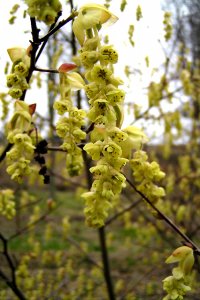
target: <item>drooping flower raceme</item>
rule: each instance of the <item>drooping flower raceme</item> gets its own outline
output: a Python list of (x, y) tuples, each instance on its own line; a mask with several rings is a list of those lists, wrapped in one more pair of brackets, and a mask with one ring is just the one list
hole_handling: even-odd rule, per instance
[[(61, 96), (60, 100), (54, 102), (54, 108), (61, 116), (56, 125), (56, 131), (59, 137), (63, 139), (62, 149), (67, 150), (66, 163), (67, 170), (70, 176), (74, 176), (79, 175), (83, 167), (82, 150), (76, 145), (86, 138), (86, 134), (81, 128), (85, 122), (85, 111), (77, 108), (73, 106), (72, 98), (72, 90), (77, 90), (84, 87), (85, 82), (79, 74), (75, 72), (67, 73), (66, 71), (70, 69), (65, 68), (65, 64), (59, 68), (60, 76), (60, 92)], [(70, 65), (71, 69), (76, 68), (76, 65)]]
[[(137, 148), (136, 139), (133, 141), (130, 136), (130, 132), (126, 133), (126, 130), (122, 130), (121, 127), (123, 120), (123, 109), (122, 109), (125, 93), (119, 86), (123, 83), (122, 80), (114, 75), (113, 66), (118, 62), (118, 53), (112, 45), (102, 45), (98, 31), (104, 23), (114, 23), (118, 18), (115, 16), (103, 6), (94, 4), (88, 4), (80, 8), (78, 15), (73, 24), (73, 30), (79, 42), (82, 47), (79, 51), (79, 56), (74, 58), (75, 63), (84, 67), (86, 73), (84, 73), (87, 83), (84, 88), (87, 96), (90, 107), (87, 116), (90, 122), (94, 124), (94, 128), (90, 134), (90, 142), (85, 145), (84, 149), (92, 158), (97, 164), (89, 170), (93, 174), (94, 180), (90, 191), (83, 194), (86, 205), (85, 209), (86, 221), (89, 226), (98, 227), (103, 226), (109, 210), (114, 204), (125, 185), (125, 177), (122, 173), (123, 166), (128, 162), (128, 158), (131, 153), (131, 149)], [(143, 132), (139, 133), (139, 144), (141, 145)], [(135, 128), (136, 132), (139, 129)]]
[(26, 77), (27, 77), (30, 65), (30, 58), (27, 54), (27, 53), (26, 49), (22, 48), (11, 48), (7, 50), (11, 60), (13, 63), (11, 72), (7, 77), (7, 87), (9, 88), (9, 92), (8, 92), (11, 97), (15, 99), (20, 99), (23, 93), (29, 86), (27, 82)]
[(28, 13), (31, 17), (35, 17), (38, 21), (42, 21), (48, 25), (54, 23), (56, 17), (57, 17), (59, 10), (60, 12), (62, 7), (59, 0), (25, 0), (26, 5), (27, 3), (28, 9)]
[(29, 134), (30, 128), (31, 130), (32, 115), (30, 106), (22, 101), (18, 100), (15, 103), (15, 111), (11, 120), (9, 124), (9, 131), (7, 137), (9, 143), (14, 144), (10, 151), (8, 151), (6, 156), (8, 165), (7, 170), (8, 174), (10, 175), (12, 179), (20, 183), (21, 183), (24, 175), (28, 175), (31, 171), (30, 164), (31, 160), (33, 159), (35, 146), (33, 145), (33, 141)]
[(163, 188), (158, 186), (157, 183), (158, 182), (165, 177), (165, 173), (161, 171), (158, 163), (154, 161), (150, 163), (149, 161), (148, 163), (148, 157), (146, 152), (141, 150), (137, 150), (133, 155), (133, 157), (130, 161), (130, 164), (133, 171), (133, 176), (136, 182), (138, 190), (145, 194), (151, 202), (155, 204), (164, 196), (165, 196), (165, 192)]
[(0, 190), (0, 214), (6, 217), (8, 218), (6, 219), (12, 219), (15, 215), (16, 212), (15, 207), (14, 196), (14, 192), (12, 190), (8, 189), (2, 189), (4, 190)]
[(169, 300), (173, 299), (176, 300), (180, 300), (184, 299), (184, 295), (189, 291), (191, 290), (190, 283), (191, 285), (191, 271), (194, 264), (194, 258), (193, 251), (194, 250), (189, 247), (185, 246), (181, 246), (174, 251), (171, 256), (170, 255), (166, 261), (166, 263), (173, 263), (177, 262), (178, 266), (172, 269), (172, 276), (167, 277), (163, 281), (163, 289), (167, 292), (167, 296), (164, 297), (163, 300)]
[(11, 60), (13, 64), (11, 72), (7, 77), (7, 86), (10, 88), (8, 93), (12, 98), (17, 99), (14, 105), (14, 113), (8, 126), (8, 131), (7, 138), (9, 143), (13, 145), (10, 151), (7, 152), (6, 156), (8, 165), (7, 170), (8, 174), (11, 175), (11, 179), (15, 180), (20, 183), (21, 183), (24, 175), (30, 174), (31, 170), (30, 163), (33, 158), (35, 148), (34, 143), (30, 135), (33, 129), (32, 122), (32, 114), (34, 113), (36, 105), (35, 104), (29, 105), (20, 100), (19, 100), (23, 94), (23, 93), (29, 86), (26, 79), (28, 75), (30, 64), (30, 58), (27, 53), (26, 49), (17, 47), (19, 48), (11, 48), (7, 50)]

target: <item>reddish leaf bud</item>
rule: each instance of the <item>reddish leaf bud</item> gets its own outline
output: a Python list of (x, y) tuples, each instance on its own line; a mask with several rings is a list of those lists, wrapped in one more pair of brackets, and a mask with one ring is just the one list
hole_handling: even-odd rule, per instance
[(29, 106), (29, 112), (31, 116), (33, 115), (36, 109), (36, 104), (35, 103), (30, 105)]
[(65, 63), (61, 65), (58, 69), (59, 72), (61, 73), (65, 73), (74, 69), (78, 66), (77, 65), (72, 63)]

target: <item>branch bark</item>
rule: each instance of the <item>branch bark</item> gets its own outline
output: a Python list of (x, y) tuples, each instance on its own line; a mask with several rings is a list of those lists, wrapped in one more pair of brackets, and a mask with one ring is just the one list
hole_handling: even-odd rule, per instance
[(126, 179), (127, 181), (132, 188), (153, 208), (153, 210), (157, 212), (160, 218), (168, 224), (177, 234), (183, 238), (185, 242), (192, 246), (192, 248), (195, 253), (195, 254), (200, 255), (200, 250), (198, 246), (186, 235), (180, 230), (176, 224), (171, 221), (173, 220), (171, 220), (156, 207), (143, 193), (139, 191), (131, 181), (127, 178)]
[(21, 300), (28, 300), (18, 286), (16, 280), (16, 267), (13, 262), (12, 258), (8, 250), (8, 241), (0, 232), (0, 240), (2, 241), (3, 247), (3, 254), (6, 260), (11, 272), (11, 279), (9, 279), (5, 273), (1, 270), (0, 271), (0, 276), (11, 289), (16, 296)]

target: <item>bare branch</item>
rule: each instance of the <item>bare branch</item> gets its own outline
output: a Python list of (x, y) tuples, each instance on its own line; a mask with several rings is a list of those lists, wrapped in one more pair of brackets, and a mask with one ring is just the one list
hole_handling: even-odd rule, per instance
[(153, 210), (157, 212), (160, 218), (168, 224), (177, 234), (183, 238), (185, 242), (189, 243), (192, 247), (195, 253), (199, 255), (200, 255), (200, 250), (198, 246), (186, 235), (180, 230), (176, 224), (172, 222), (169, 218), (156, 207), (143, 193), (139, 191), (131, 181), (127, 178), (126, 179), (127, 181), (132, 188), (153, 208)]

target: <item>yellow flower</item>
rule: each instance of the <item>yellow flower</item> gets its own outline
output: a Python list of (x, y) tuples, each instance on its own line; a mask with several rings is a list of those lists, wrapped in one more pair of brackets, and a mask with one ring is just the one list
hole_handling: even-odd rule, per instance
[(189, 247), (185, 246), (182, 246), (178, 248), (172, 253), (172, 255), (167, 258), (166, 263), (170, 263), (179, 262), (179, 267), (184, 274), (188, 274), (191, 270), (194, 263), (194, 260), (193, 249)]
[(137, 150), (141, 148), (142, 144), (146, 143), (148, 140), (147, 136), (145, 134), (141, 129), (134, 126), (129, 126), (122, 131), (128, 135), (128, 138), (120, 144), (122, 148), (123, 152), (123, 156), (128, 158), (131, 154), (132, 150), (135, 149)]
[(29, 105), (22, 101), (18, 100), (17, 99), (14, 105), (15, 111), (13, 115), (9, 124), (9, 125), (12, 130), (16, 128), (22, 129), (24, 131), (28, 130), (30, 126), (32, 120), (31, 115), (29, 109)]
[(19, 62), (21, 61), (25, 63), (28, 68), (30, 64), (30, 58), (27, 54), (27, 50), (25, 48), (17, 47), (13, 47), (15, 48), (11, 48), (7, 49), (8, 54), (12, 62), (14, 63), (18, 61)]
[(79, 12), (77, 17), (73, 23), (73, 29), (74, 33), (78, 40), (81, 45), (83, 45), (85, 38), (85, 30), (91, 29), (96, 27), (105, 23), (110, 24), (112, 24), (118, 20), (118, 18), (114, 15), (102, 5), (94, 4), (86, 4), (80, 8)]

